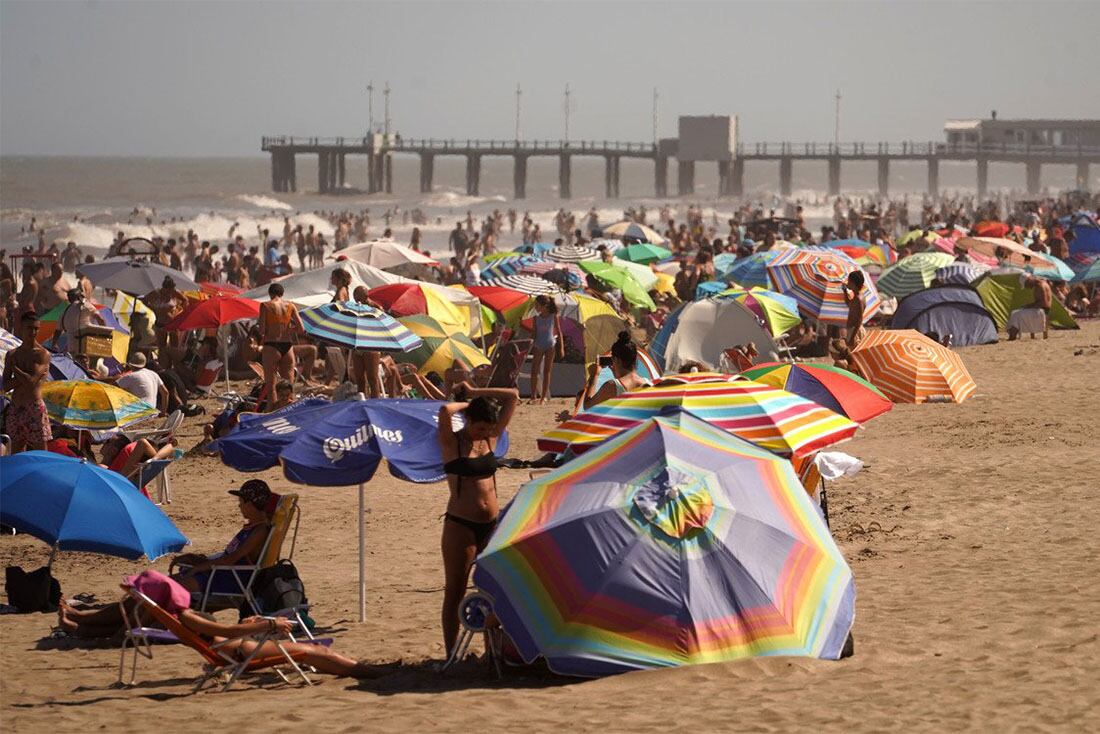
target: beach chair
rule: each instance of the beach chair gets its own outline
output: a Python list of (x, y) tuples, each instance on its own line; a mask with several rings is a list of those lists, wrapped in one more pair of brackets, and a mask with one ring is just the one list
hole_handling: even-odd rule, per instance
[(158, 505), (171, 503), (171, 487), (168, 469), (174, 458), (166, 458), (146, 461), (139, 465), (137, 474), (134, 480), (135, 484), (139, 489), (145, 487), (152, 483), (156, 482), (156, 498), (153, 502)]
[[(208, 607), (226, 608), (247, 603), (254, 614), (260, 614), (254, 595), (253, 585), (258, 571), (273, 566), (282, 559), (292, 559), (300, 518), (297, 494), (285, 494), (280, 496), (272, 517), (272, 526), (259, 555), (259, 563), (252, 565), (212, 566), (206, 586), (202, 593), (198, 607), (200, 611), (207, 611)], [(231, 592), (219, 592), (212, 589), (218, 571), (229, 572), (236, 581), (238, 589)], [(289, 553), (282, 555), (282, 549), (288, 535), (292, 536)], [(293, 615), (301, 621), (299, 614), (304, 610), (296, 609)]]
[(478, 381), (482, 387), (497, 388), (516, 388), (519, 377), (532, 345), (532, 339), (520, 339), (509, 341), (501, 345), (495, 352), (492, 360), (484, 377)]
[[(152, 659), (152, 646), (154, 642), (179, 642), (195, 650), (204, 659), (204, 671), (193, 688), (196, 693), (210, 681), (221, 678), (225, 681), (219, 691), (227, 691), (242, 674), (271, 668), (284, 682), (290, 683), (290, 676), (280, 668), (286, 666), (307, 685), (313, 684), (298, 663), (304, 654), (288, 652), (280, 642), (290, 640), (267, 633), (248, 637), (257, 643), (257, 647), (241, 661), (220, 649), (229, 641), (210, 643), (184, 625), (174, 616), (162, 608), (146, 595), (135, 589), (128, 589), (128, 595), (135, 601), (134, 620), (130, 619), (124, 605), (120, 604), (126, 628), (120, 659), (118, 686), (131, 686), (135, 684), (138, 656)], [(278, 655), (258, 656), (261, 645), (272, 642), (279, 651)], [(124, 682), (127, 648), (133, 653), (129, 680)], [(147, 614), (148, 621), (157, 623), (163, 627), (151, 627), (144, 624)]]
[(166, 438), (170, 438), (182, 425), (184, 418), (182, 410), (175, 410), (170, 413), (160, 427), (148, 429), (127, 430), (125, 434), (133, 440), (145, 438), (155, 443)]
[(493, 664), (497, 677), (502, 678), (501, 659), (502, 661), (501, 646), (502, 640), (498, 627), (491, 628), (488, 623), (493, 614), (492, 604), (489, 598), (478, 590), (466, 595), (461, 604), (459, 613), (460, 617), (461, 632), (439, 672), (445, 672), (453, 665), (464, 658), (474, 637), (479, 633), (483, 635), (486, 653)]

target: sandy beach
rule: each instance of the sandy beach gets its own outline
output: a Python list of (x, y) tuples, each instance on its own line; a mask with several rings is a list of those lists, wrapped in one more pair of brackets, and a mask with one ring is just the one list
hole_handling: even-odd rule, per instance
[[(368, 622), (356, 624), (355, 490), (292, 486), (276, 469), (259, 474), (279, 492), (299, 492), (303, 513), (294, 559), (306, 583), (315, 618), (340, 652), (386, 666), (392, 675), (360, 683), (321, 675), (313, 688), (284, 685), (273, 676), (254, 676), (228, 694), (190, 692), (200, 659), (184, 646), (159, 646), (132, 689), (115, 689), (118, 648), (47, 639), (55, 618), (42, 614), (0, 616), (2, 721), (6, 732), (52, 729), (146, 731), (159, 719), (182, 731), (216, 725), (337, 731), (506, 730), (652, 731), (669, 729), (780, 731), (974, 730), (1037, 729), (1086, 732), (1100, 727), (1097, 701), (1100, 643), (1093, 619), (1100, 597), (1092, 578), (1100, 553), (1093, 513), (1100, 461), (1094, 438), (1100, 398), (1094, 383), (1100, 364), (1100, 324), (1092, 320), (1079, 331), (1052, 333), (1050, 339), (959, 349), (978, 386), (977, 396), (961, 405), (898, 405), (841, 448), (867, 462), (863, 473), (828, 487), (833, 533), (854, 570), (858, 595), (854, 657), (838, 662), (777, 658), (632, 674), (592, 681), (527, 674), (495, 679), (488, 667), (471, 661), (444, 677), (431, 669), (444, 656), (438, 628), (442, 578), (438, 544), (446, 488), (398, 482), (382, 469), (368, 487)], [(243, 479), (215, 458), (189, 456), (172, 467), (174, 503), (164, 508), (200, 551), (218, 550), (238, 527), (236, 504), (224, 493)], [(118, 579), (146, 564), (76, 553), (61, 555), (54, 568), (67, 597), (88, 592), (104, 603), (118, 599)], [(522, 408), (512, 427), (512, 456), (533, 456), (535, 439), (565, 402)], [(48, 553), (43, 543), (24, 535), (0, 538), (0, 561), (33, 569)], [(497, 474), (502, 501), (511, 497), (528, 473), (504, 470)], [(181, 442), (186, 449), (199, 440), (199, 422), (189, 420)]]

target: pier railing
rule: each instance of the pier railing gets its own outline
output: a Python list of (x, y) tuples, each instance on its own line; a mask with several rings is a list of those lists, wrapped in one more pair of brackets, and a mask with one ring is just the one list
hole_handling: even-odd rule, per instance
[(1026, 143), (948, 143), (927, 141), (905, 141), (898, 143), (864, 143), (772, 142), (744, 143), (738, 144), (736, 150), (738, 156), (773, 156), (812, 157), (835, 156), (840, 157), (903, 156), (922, 157), (945, 156), (1044, 156), (1095, 157), (1100, 155), (1100, 146), (1030, 144)]
[[(399, 152), (410, 151), (440, 152), (473, 150), (480, 151), (498, 151), (502, 153), (527, 152), (610, 152), (654, 155), (657, 147), (651, 142), (638, 142), (578, 140), (527, 140), (406, 138), (395, 136), (380, 149)], [(371, 144), (371, 138), (270, 136), (263, 136), (261, 147), (265, 150), (288, 147), (307, 148), (368, 148)]]

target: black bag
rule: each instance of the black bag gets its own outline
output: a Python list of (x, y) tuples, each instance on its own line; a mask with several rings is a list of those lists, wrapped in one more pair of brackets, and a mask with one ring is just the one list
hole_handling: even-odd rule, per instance
[(61, 591), (59, 583), (52, 575), (47, 565), (28, 573), (18, 566), (7, 566), (5, 573), (5, 585), (9, 603), (23, 613), (40, 612), (56, 612), (61, 598)]
[[(308, 604), (303, 584), (293, 563), (289, 560), (284, 559), (273, 565), (257, 572), (252, 587), (256, 606), (261, 613), (269, 614), (284, 609)], [(242, 617), (250, 616), (251, 612), (246, 602), (240, 610)]]

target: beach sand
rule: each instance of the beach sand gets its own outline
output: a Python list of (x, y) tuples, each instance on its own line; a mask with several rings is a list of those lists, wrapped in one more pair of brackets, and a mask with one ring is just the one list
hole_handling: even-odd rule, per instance
[[(1047, 729), (1084, 731), (1100, 729), (1099, 535), (1095, 527), (1100, 464), (1096, 422), (1100, 412), (1100, 323), (1090, 322), (1077, 332), (1054, 332), (1048, 342), (1027, 340), (959, 350), (978, 384), (978, 396), (959, 405), (899, 405), (840, 448), (867, 462), (862, 474), (829, 485), (832, 530), (856, 575), (855, 657), (838, 662), (777, 658), (631, 674), (591, 682), (528, 674), (498, 680), (473, 661), (444, 677), (430, 667), (443, 656), (438, 622), (442, 580), (438, 543), (446, 488), (400, 483), (382, 470), (368, 488), (368, 622), (357, 624), (355, 488), (297, 488), (273, 470), (260, 474), (280, 492), (298, 491), (303, 512), (294, 560), (304, 577), (315, 617), (336, 639), (336, 650), (393, 668), (392, 676), (364, 683), (321, 675), (313, 688), (281, 685), (273, 676), (252, 677), (227, 694), (190, 692), (200, 659), (183, 646), (157, 647), (153, 663), (143, 661), (137, 688), (115, 689), (119, 650), (45, 640), (55, 619), (43, 614), (0, 616), (1, 713), (3, 730), (150, 731), (160, 720), (175, 731), (204, 731), (212, 726), (280, 731), (566, 730), (651, 731), (692, 727), (696, 731)], [(236, 503), (224, 493), (243, 478), (216, 459), (188, 457), (171, 469), (175, 502), (165, 509), (200, 551), (220, 549), (238, 527)], [(118, 579), (145, 565), (85, 554), (62, 554), (54, 569), (67, 597), (86, 591), (107, 602), (119, 598)], [(533, 456), (535, 439), (565, 404), (560, 400), (548, 407), (522, 407), (513, 425), (513, 456)], [(37, 568), (48, 555), (44, 543), (20, 536), (0, 538), (0, 562)], [(502, 470), (498, 475), (502, 500), (511, 497), (528, 473)], [(189, 421), (183, 447), (197, 441), (197, 424)]]

